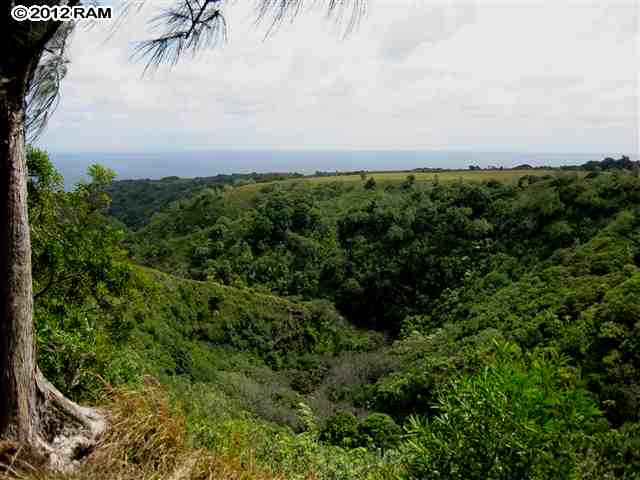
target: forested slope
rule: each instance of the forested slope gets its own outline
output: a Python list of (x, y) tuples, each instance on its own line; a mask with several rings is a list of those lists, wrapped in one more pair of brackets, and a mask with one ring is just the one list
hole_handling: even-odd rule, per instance
[(298, 174), (262, 173), (254, 173), (250, 174), (222, 174), (210, 177), (186, 178), (168, 177), (157, 180), (148, 179), (120, 180), (113, 182), (105, 188), (112, 200), (109, 209), (109, 214), (122, 222), (130, 228), (138, 228), (146, 224), (155, 212), (159, 211), (170, 203), (192, 195), (206, 188), (222, 189), (226, 186), (238, 186), (246, 184), (265, 182), (300, 177)]
[[(453, 478), (466, 479), (637, 478), (640, 467), (640, 344), (640, 181), (634, 171), (621, 168), (586, 175), (524, 176), (518, 182), (420, 183), (410, 177), (397, 184), (276, 182), (257, 189), (248, 201), (208, 189), (164, 207), (142, 230), (126, 232), (105, 214), (110, 199), (103, 192), (113, 176), (107, 170), (94, 166), (91, 183), (65, 193), (45, 157), (32, 151), (30, 168), (39, 180), (31, 183), (39, 362), (47, 377), (74, 399), (107, 404), (115, 414), (129, 461), (108, 464), (115, 478), (169, 476), (177, 465), (144, 452), (170, 451), (183, 460), (197, 458), (185, 475), (195, 479), (204, 470), (231, 478)], [(132, 404), (146, 414), (144, 422), (131, 412)]]

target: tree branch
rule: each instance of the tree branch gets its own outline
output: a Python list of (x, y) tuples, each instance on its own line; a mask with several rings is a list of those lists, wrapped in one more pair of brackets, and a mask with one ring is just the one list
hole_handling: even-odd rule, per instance
[[(227, 37), (227, 23), (223, 11), (223, 0), (176, 0), (174, 6), (152, 20), (153, 25), (163, 31), (156, 37), (140, 43), (135, 50), (134, 58), (146, 60), (145, 71), (152, 67), (156, 67), (163, 63), (176, 64), (185, 52), (197, 53), (204, 46), (216, 46)], [(256, 25), (269, 19), (271, 23), (265, 36), (270, 34), (276, 26), (288, 18), (293, 20), (307, 3), (316, 4), (307, 0), (259, 0), (256, 11)], [(343, 18), (346, 11), (352, 12), (348, 19), (346, 33), (354, 29), (365, 13), (366, 0), (325, 0), (327, 17), (334, 17), (339, 23)]]
[(50, 274), (48, 282), (46, 286), (41, 290), (35, 294), (34, 295), (34, 301), (43, 295), (48, 291), (49, 291), (52, 286), (54, 283), (55, 274), (55, 270), (52, 266), (50, 269)]

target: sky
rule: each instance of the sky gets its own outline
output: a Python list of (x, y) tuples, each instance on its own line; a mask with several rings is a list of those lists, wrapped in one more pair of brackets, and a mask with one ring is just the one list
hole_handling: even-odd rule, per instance
[(224, 11), (230, 29), (226, 44), (185, 58), (177, 65), (143, 75), (144, 65), (131, 59), (136, 42), (151, 37), (145, 22), (158, 13), (165, 0), (149, 0), (137, 15), (130, 15), (114, 33), (110, 23), (76, 30), (69, 46), (70, 68), (62, 86), (61, 102), (39, 144), (53, 152), (170, 152), (225, 149), (328, 150), (432, 150), (637, 154), (639, 133), (640, 23), (637, 0), (367, 0), (367, 14), (349, 35), (317, 9), (303, 12), (293, 23), (283, 24), (265, 40), (266, 25), (254, 26), (254, 2), (237, 0)]

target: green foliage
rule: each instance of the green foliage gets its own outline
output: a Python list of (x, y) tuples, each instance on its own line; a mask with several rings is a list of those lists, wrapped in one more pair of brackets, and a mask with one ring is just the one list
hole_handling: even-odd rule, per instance
[(359, 421), (352, 413), (341, 411), (330, 417), (326, 420), (320, 432), (319, 439), (325, 443), (346, 448), (355, 448), (359, 447), (385, 451), (398, 445), (400, 441), (402, 430), (390, 416), (382, 413), (373, 413)]
[(230, 202), (219, 200), (219, 208), (204, 208), (200, 195), (167, 214), (156, 227), (151, 227), (132, 238), (134, 251), (143, 262), (173, 273), (214, 280), (233, 285), (245, 285), (268, 290), (276, 294), (331, 299), (353, 321), (385, 330), (398, 330), (404, 317), (430, 310), (446, 290), (458, 288), (472, 272), (488, 273), (487, 264), (495, 254), (506, 254), (530, 263), (549, 258), (553, 251), (591, 238), (612, 216), (638, 199), (638, 186), (631, 176), (606, 175), (592, 181), (568, 176), (547, 179), (519, 189), (503, 185), (437, 185), (431, 188), (416, 184), (409, 189), (405, 185), (380, 191), (359, 191), (335, 184), (273, 184), (256, 195), (254, 206), (244, 213), (230, 213)]
[(35, 315), (40, 369), (65, 393), (75, 398), (93, 397), (98, 391), (102, 381), (130, 380), (137, 375), (136, 369), (127, 372), (121, 365), (126, 359), (135, 364), (135, 354), (128, 352), (116, 360), (116, 350), (126, 339), (133, 327), (123, 318), (123, 298), (128, 288), (131, 269), (121, 245), (123, 234), (103, 213), (109, 202), (103, 191), (113, 178), (113, 173), (95, 164), (90, 169), (91, 182), (77, 186), (73, 192), (64, 192), (61, 177), (52, 166), (46, 153), (31, 147), (28, 151), (28, 163), (32, 177), (29, 186), (29, 206), (32, 228), (31, 232), (35, 299)]
[(370, 448), (386, 450), (391, 448), (397, 446), (400, 440), (401, 429), (389, 415), (382, 413), (373, 413), (362, 420), (358, 426), (358, 442), (363, 446)]
[(539, 354), (524, 359), (513, 344), (497, 345), (497, 357), (478, 374), (459, 378), (450, 389), (442, 394), (436, 406), (437, 415), (430, 419), (412, 418), (408, 431), (411, 439), (405, 446), (409, 461), (407, 478), (492, 479), (574, 478), (582, 461), (579, 441), (597, 430), (600, 413), (593, 400), (582, 386), (566, 359), (553, 353)]
[(638, 162), (632, 162), (628, 156), (623, 156), (617, 160), (610, 157), (605, 158), (603, 161), (590, 161), (582, 165), (581, 168), (588, 171), (605, 170), (631, 170), (637, 166)]
[(360, 443), (358, 427), (358, 420), (352, 413), (343, 411), (336, 414), (326, 420), (320, 433), (320, 440), (329, 444), (349, 448), (359, 446)]
[(255, 354), (270, 365), (277, 368), (294, 364), (298, 356), (308, 353), (335, 353), (353, 346), (352, 338), (358, 335), (356, 330), (352, 327), (330, 307), (320, 301), (297, 305), (280, 298), (244, 289), (238, 289), (217, 284), (177, 279), (161, 273), (146, 269), (139, 272), (140, 303), (133, 304), (129, 315), (137, 317), (142, 329), (169, 345), (182, 340), (195, 343), (224, 346)]
[[(127, 186), (118, 216), (142, 228), (125, 236), (120, 223), (107, 216), (113, 184), (113, 172), (95, 165), (90, 170), (91, 181), (67, 193), (44, 151), (29, 150), (35, 300), (39, 363), (45, 374), (68, 395), (81, 400), (97, 398), (104, 384), (139, 383), (144, 374), (155, 376), (185, 413), (192, 441), (223, 456), (231, 453), (286, 478), (594, 478), (632, 478), (638, 466), (640, 282), (640, 182), (632, 173), (616, 167), (582, 179), (579, 175), (528, 176), (516, 185), (484, 176), (485, 183), (425, 181), (422, 173), (391, 183), (378, 180), (382, 188), (363, 188), (356, 171), (353, 183), (331, 181), (332, 177), (260, 184), (257, 178), (232, 177), (233, 187), (163, 178), (163, 194), (148, 180)], [(149, 189), (150, 207), (133, 208), (131, 194), (140, 204), (144, 189)], [(148, 266), (133, 266), (129, 257)]]
[(413, 174), (409, 174), (406, 179), (400, 186), (404, 189), (409, 189), (415, 185), (416, 181), (416, 176)]
[(299, 177), (299, 174), (289, 174), (269, 173), (261, 174), (254, 173), (250, 174), (240, 174), (222, 175), (190, 179), (184, 179), (177, 177), (168, 177), (158, 180), (143, 179), (137, 180), (121, 180), (110, 185), (107, 191), (113, 200), (110, 209), (110, 214), (131, 228), (139, 228), (145, 225), (152, 219), (153, 215), (172, 203), (199, 193), (204, 190), (219, 191), (231, 186), (239, 187), (254, 182), (266, 182)]

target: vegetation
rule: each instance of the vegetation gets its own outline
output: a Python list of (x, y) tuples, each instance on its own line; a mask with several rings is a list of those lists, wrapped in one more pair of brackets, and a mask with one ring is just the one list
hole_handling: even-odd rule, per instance
[[(67, 398), (44, 377), (36, 361), (36, 343), (34, 321), (34, 301), (28, 197), (27, 138), (34, 140), (43, 129), (59, 98), (60, 83), (66, 74), (68, 61), (64, 50), (76, 22), (62, 22), (50, 15), (37, 21), (16, 17), (14, 4), (6, 4), (2, 16), (1, 38), (7, 54), (0, 63), (0, 135), (2, 139), (0, 157), (0, 228), (0, 326), (0, 437), (8, 441), (16, 441), (48, 456), (48, 463), (59, 470), (69, 466), (94, 446), (107, 427), (107, 421), (102, 412), (91, 408), (78, 406)], [(159, 16), (152, 20), (157, 36), (138, 45), (137, 53), (147, 60), (147, 67), (167, 63), (175, 63), (187, 50), (195, 54), (202, 46), (211, 46), (226, 38), (225, 4), (217, 0), (202, 2), (195, 6), (188, 0), (176, 0)], [(286, 18), (291, 19), (300, 9), (302, 2), (273, 2), (269, 0), (256, 3), (256, 20), (271, 20), (273, 26)], [(333, 1), (326, 3), (327, 15), (341, 18), (346, 3)], [(350, 28), (354, 25), (364, 10), (360, 2), (348, 3), (352, 10)], [(55, 8), (75, 6), (80, 2), (54, 1), (46, 6)], [(96, 170), (95, 180), (101, 181), (105, 172)], [(123, 13), (131, 13), (125, 1)], [(97, 300), (101, 296), (92, 291), (91, 297)], [(17, 6), (23, 9), (34, 5), (28, 2), (27, 6)]]
[[(172, 203), (189, 198), (206, 190), (213, 190), (223, 195), (239, 206), (246, 207), (260, 190), (268, 184), (297, 183), (301, 181), (312, 184), (337, 183), (357, 184), (372, 179), (385, 185), (401, 183), (411, 176), (414, 182), (432, 183), (437, 175), (444, 182), (457, 182), (461, 178), (467, 182), (481, 182), (494, 179), (507, 183), (514, 183), (524, 176), (530, 173), (525, 166), (521, 168), (506, 170), (483, 170), (479, 167), (465, 171), (451, 171), (433, 170), (406, 172), (317, 172), (312, 176), (305, 177), (300, 174), (275, 173), (259, 174), (234, 174), (190, 179), (175, 177), (167, 177), (159, 180), (143, 179), (114, 181), (106, 190), (113, 199), (108, 213), (122, 222), (131, 229), (138, 229), (148, 224), (155, 213), (165, 210)], [(554, 173), (553, 168), (534, 169), (537, 177), (543, 177)]]
[[(42, 151), (28, 152), (35, 176), (28, 187), (26, 140), (44, 127), (66, 71), (65, 44), (74, 25), (52, 19), (26, 24), (12, 19), (9, 5), (4, 9), (2, 36), (7, 53), (0, 64), (0, 124), (2, 140), (0, 175), (0, 429), (4, 474), (39, 476), (37, 464), (23, 470), (22, 452), (45, 455), (48, 466), (67, 467), (93, 453), (83, 466), (90, 475), (112, 476), (185, 477), (236, 476), (302, 478), (378, 478), (470, 475), (539, 477), (630, 476), (637, 472), (638, 378), (638, 166), (626, 158), (589, 165), (587, 177), (528, 175), (507, 186), (491, 176), (481, 185), (468, 185), (460, 172), (453, 186), (435, 173), (427, 186), (414, 174), (400, 184), (370, 175), (365, 185), (320, 182), (315, 186), (276, 183), (234, 206), (219, 188), (205, 189), (194, 199), (178, 191), (158, 200), (151, 210), (119, 214), (132, 225), (143, 225), (156, 208), (162, 208), (143, 229), (128, 236), (106, 212), (110, 199), (104, 192), (114, 173), (95, 165), (89, 171), (91, 181), (66, 194)], [(138, 45), (138, 52), (151, 66), (175, 62), (186, 52), (213, 45), (226, 37), (225, 2), (176, 0), (155, 21), (157, 37)], [(280, 419), (249, 402), (252, 385), (275, 386), (279, 379), (285, 387), (270, 397), (279, 405), (297, 404), (299, 423)], [(320, 438), (317, 417), (328, 418), (338, 410), (357, 414), (356, 449), (337, 434)], [(261, 0), (255, 10), (258, 20), (280, 21), (294, 17), (304, 2)], [(108, 412), (76, 405), (65, 396), (99, 402), (105, 391), (125, 392), (128, 384), (142, 389), (137, 398), (115, 393), (110, 404), (112, 430), (106, 430)], [(327, 1), (327, 14), (345, 19), (352, 29), (364, 11), (364, 2)], [(175, 405), (175, 417), (139, 385), (145, 371), (157, 377)], [(227, 454), (220, 439), (239, 437), (242, 449), (232, 450), (231, 469), (216, 463)], [(138, 261), (180, 278), (168, 278), (130, 264), (127, 247)], [(346, 370), (343, 361), (351, 356), (370, 363)], [(498, 352), (517, 349), (525, 353), (506, 358)], [(210, 451), (183, 455), (195, 445)], [(328, 404), (311, 405), (303, 400), (324, 399)], [(222, 385), (237, 385), (237, 390), (216, 389)], [(558, 454), (562, 462), (543, 461)], [(228, 418), (209, 414), (228, 411)], [(94, 452), (98, 438), (106, 443)], [(490, 433), (480, 442), (478, 432)]]
[[(73, 475), (113, 478), (186, 478), (389, 479), (636, 478), (640, 468), (639, 337), (640, 319), (640, 182), (633, 170), (615, 169), (588, 176), (562, 173), (544, 178), (528, 173), (515, 181), (421, 183), (415, 177), (373, 188), (347, 182), (284, 181), (265, 184), (248, 204), (218, 190), (202, 189), (161, 209), (141, 230), (127, 232), (109, 214), (108, 185), (114, 173), (95, 165), (89, 170), (91, 181), (65, 193), (44, 151), (30, 150), (30, 193), (39, 363), (45, 375), (68, 397), (108, 408), (113, 426), (99, 447)], [(38, 458), (8, 442), (0, 445), (0, 459), (13, 466), (4, 473), (39, 477)]]
[(225, 186), (239, 186), (283, 180), (289, 178), (300, 178), (301, 174), (290, 174), (270, 173), (264, 174), (252, 173), (250, 174), (234, 174), (226, 175), (222, 174), (211, 177), (184, 179), (177, 177), (168, 177), (157, 180), (146, 179), (136, 180), (123, 180), (115, 181), (108, 186), (106, 190), (112, 200), (109, 210), (109, 214), (124, 223), (127, 227), (138, 228), (148, 223), (152, 216), (170, 203), (192, 195), (204, 189), (219, 189), (223, 191)]

